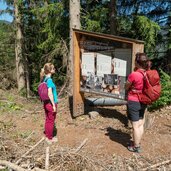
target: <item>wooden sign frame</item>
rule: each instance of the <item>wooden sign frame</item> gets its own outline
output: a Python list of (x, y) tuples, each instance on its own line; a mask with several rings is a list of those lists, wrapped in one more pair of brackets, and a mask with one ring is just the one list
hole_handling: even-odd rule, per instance
[[(123, 47), (126, 43), (131, 49), (131, 66), (126, 66), (129, 67), (130, 67), (130, 71), (132, 71), (134, 67), (135, 54), (138, 52), (143, 52), (144, 50), (144, 42), (142, 41), (128, 38), (117, 36), (105, 34), (103, 34), (91, 32), (75, 29), (73, 29), (73, 46), (74, 50), (73, 57), (73, 116), (75, 117), (84, 114), (85, 102), (84, 91), (83, 93), (80, 89), (80, 85), (81, 67), (81, 63), (80, 65), (81, 57), (81, 52), (82, 50), (80, 44), (81, 39), (83, 36), (87, 37), (85, 36), (91, 37), (92, 41), (93, 39), (93, 38), (97, 40), (98, 39), (108, 40), (114, 42), (117, 47), (117, 44), (121, 44)], [(94, 91), (88, 92), (106, 96), (106, 94), (95, 92), (97, 91)]]

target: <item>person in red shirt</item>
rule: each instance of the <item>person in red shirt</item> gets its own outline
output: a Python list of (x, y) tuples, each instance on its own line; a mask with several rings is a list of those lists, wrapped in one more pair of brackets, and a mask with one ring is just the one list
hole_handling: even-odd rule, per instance
[(136, 92), (142, 92), (143, 88), (143, 74), (137, 71), (140, 70), (144, 70), (142, 71), (148, 70), (151, 64), (148, 59), (145, 53), (138, 53), (136, 54), (135, 63), (135, 68), (133, 72), (129, 75), (125, 87), (128, 92), (128, 100), (127, 107), (128, 119), (131, 121), (133, 129), (133, 142), (128, 145), (128, 150), (134, 152), (139, 152), (141, 151), (140, 144), (142, 136), (144, 132), (144, 115), (147, 105), (143, 104), (139, 102), (138, 93)]

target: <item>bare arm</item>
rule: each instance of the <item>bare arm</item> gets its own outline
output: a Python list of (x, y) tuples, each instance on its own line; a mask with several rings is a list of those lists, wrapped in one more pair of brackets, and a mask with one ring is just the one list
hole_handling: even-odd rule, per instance
[(52, 88), (48, 88), (48, 95), (53, 107), (54, 112), (56, 112), (56, 107), (54, 101), (53, 93), (52, 92)]
[(125, 89), (128, 91), (130, 88), (132, 84), (132, 82), (131, 84), (128, 80), (125, 85)]

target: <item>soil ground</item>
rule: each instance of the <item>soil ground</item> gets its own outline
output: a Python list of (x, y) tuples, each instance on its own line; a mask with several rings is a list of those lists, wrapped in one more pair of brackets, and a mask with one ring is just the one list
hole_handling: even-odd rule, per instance
[[(84, 139), (88, 139), (83, 148), (88, 153), (95, 156), (99, 159), (105, 159), (108, 164), (112, 163), (112, 158), (117, 156), (125, 160), (128, 160), (136, 155), (142, 159), (140, 165), (145, 166), (143, 160), (151, 165), (157, 163), (167, 160), (171, 160), (171, 112), (171, 107), (167, 107), (150, 113), (146, 111), (146, 129), (141, 143), (142, 149), (142, 154), (136, 154), (128, 151), (126, 147), (131, 137), (131, 127), (127, 126), (126, 106), (102, 107), (91, 108), (91, 109), (99, 112), (99, 115), (92, 119), (87, 114), (73, 119), (72, 118), (67, 105), (67, 99), (62, 99), (58, 106), (58, 111), (56, 124), (58, 132), (58, 144), (60, 147), (77, 148)], [(1, 97), (0, 98), (0, 137), (1, 141), (5, 141), (1, 134), (4, 129), (9, 129), (8, 133), (10, 138), (13, 138), (13, 141), (20, 141), (20, 139), (30, 139), (36, 142), (40, 140), (43, 136), (44, 126), (44, 113), (41, 102), (36, 99), (29, 100), (18, 96), (14, 90), (6, 92), (0, 90)], [(0, 158), (7, 159), (4, 154), (1, 153)], [(167, 164), (166, 170), (171, 170), (171, 166)], [(10, 132), (10, 125), (14, 128)], [(12, 153), (16, 158), (19, 156), (15, 156), (15, 152)], [(6, 126), (2, 128), (2, 123)]]

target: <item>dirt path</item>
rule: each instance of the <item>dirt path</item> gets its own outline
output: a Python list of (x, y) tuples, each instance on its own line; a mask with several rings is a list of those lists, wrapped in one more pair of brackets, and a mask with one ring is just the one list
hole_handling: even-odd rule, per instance
[[(94, 119), (90, 119), (88, 115), (82, 116), (72, 120), (70, 114), (66, 112), (61, 111), (57, 118), (57, 125), (59, 140), (59, 144), (62, 146), (67, 146), (73, 148), (77, 146), (82, 141), (86, 138), (88, 138), (86, 148), (93, 152), (95, 152), (100, 155), (112, 155), (114, 154), (126, 157), (130, 157), (134, 153), (130, 153), (126, 148), (127, 143), (131, 138), (130, 134), (132, 129), (125, 127), (126, 119), (126, 114), (125, 107), (115, 107), (118, 109), (99, 109), (100, 114)], [(150, 156), (156, 156), (165, 155), (171, 152), (171, 148), (170, 144), (171, 140), (171, 115), (167, 115), (163, 113), (168, 111), (162, 111), (162, 115), (158, 113), (148, 114), (149, 115), (156, 116), (154, 122), (150, 128), (146, 130), (142, 141), (143, 152), (142, 154), (147, 157)], [(43, 136), (43, 130), (44, 118), (43, 109), (42, 112), (32, 114), (28, 113), (16, 114), (13, 111), (5, 120), (6, 122), (11, 121), (15, 124), (16, 129), (22, 134), (28, 134), (33, 131), (36, 135), (37, 138)], [(6, 115), (6, 114), (0, 115), (1, 122)], [(37, 108), (42, 107), (38, 105)], [(60, 110), (60, 104), (59, 107)]]
[[(65, 106), (66, 102), (59, 104), (58, 111), (57, 121), (58, 137), (59, 141), (58, 145), (61, 147), (76, 148), (84, 139), (89, 138), (83, 149), (89, 153), (99, 158), (106, 158), (115, 156), (119, 156), (123, 158), (128, 159), (134, 156), (136, 154), (129, 152), (126, 148), (127, 143), (131, 138), (130, 134), (131, 132), (131, 128), (127, 127), (126, 108), (125, 106), (114, 107), (110, 108), (96, 108), (100, 114), (94, 119), (90, 119), (88, 115), (84, 115), (79, 117), (75, 119), (72, 119), (69, 112)], [(30, 136), (29, 140), (34, 140), (35, 142), (40, 139), (43, 135), (44, 119), (44, 114), (41, 103), (36, 100), (27, 101), (29, 100), (19, 98), (15, 98), (15, 102), (13, 108), (8, 106), (6, 102), (2, 102), (2, 96), (1, 98), (1, 106), (0, 123), (6, 123), (6, 129), (12, 125), (15, 129), (11, 132), (10, 137), (13, 138), (18, 137), (26, 139)], [(153, 161), (159, 158), (171, 156), (171, 148), (170, 144), (171, 140), (171, 119), (170, 108), (166, 108), (152, 113), (147, 113), (148, 118), (152, 118), (151, 128), (146, 129), (142, 142), (142, 146), (143, 150), (140, 156), (151, 161)], [(3, 97), (8, 101), (9, 101), (9, 97)]]

